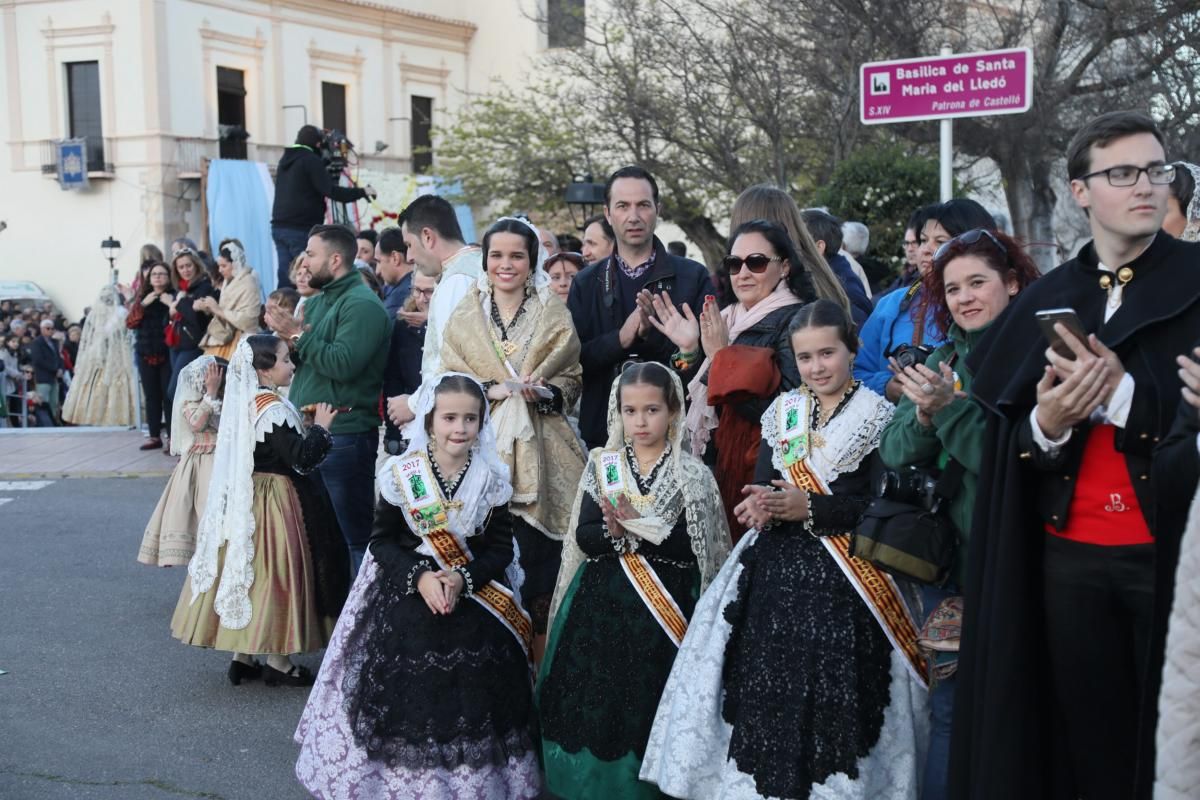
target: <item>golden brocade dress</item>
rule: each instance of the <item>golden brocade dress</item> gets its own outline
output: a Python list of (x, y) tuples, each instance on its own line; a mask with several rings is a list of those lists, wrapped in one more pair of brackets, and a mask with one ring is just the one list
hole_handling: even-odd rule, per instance
[[(192, 602), (191, 577), (185, 582), (171, 624), (172, 636), (188, 644), (240, 653), (284, 655), (314, 651), (326, 646), (349, 588), (349, 555), (322, 485), (310, 476), (332, 447), (331, 434), (316, 425), (304, 432), (297, 411), (274, 391), (261, 389), (255, 399), (256, 408), (252, 511), (255, 522), (253, 538), (253, 582), (248, 592), (252, 615), (248, 625), (239, 629), (226, 628), (213, 608), (221, 578)], [(216, 572), (220, 576), (226, 550), (222, 545)]]

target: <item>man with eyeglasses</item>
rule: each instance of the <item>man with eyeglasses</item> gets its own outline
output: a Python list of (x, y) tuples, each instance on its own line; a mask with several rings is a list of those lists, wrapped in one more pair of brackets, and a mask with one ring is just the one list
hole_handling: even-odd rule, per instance
[[(418, 389), (421, 383), (421, 369), (430, 301), (438, 284), (438, 278), (419, 271), (409, 273), (409, 289), (405, 303), (396, 313), (389, 349), (388, 362), (383, 379), (383, 397), (388, 398), (404, 395), (410, 395)], [(405, 448), (401, 428), (385, 413), (385, 452), (394, 455), (402, 453)]]
[[(1025, 289), (967, 359), (975, 378), (971, 394), (991, 416), (970, 544), (951, 758), (950, 796), (980, 798), (1044, 797), (1115, 798), (1148, 797), (1154, 772), (1153, 742), (1162, 645), (1152, 646), (1156, 601), (1169, 600), (1169, 584), (1156, 579), (1156, 558), (1171, 558), (1163, 542), (1178, 534), (1167, 521), (1192, 499), (1163, 492), (1152, 477), (1152, 453), (1175, 419), (1181, 384), (1175, 357), (1191, 348), (1200, 330), (1200, 246), (1178, 241), (1161, 230), (1173, 173), (1158, 126), (1143, 113), (1123, 111), (1100, 115), (1078, 130), (1067, 151), (1071, 195), (1087, 216), (1093, 238), (1071, 259)], [(1086, 337), (1078, 337), (1062, 322), (1054, 326), (1057, 349), (1049, 346), (1035, 319), (1038, 310), (1073, 308)], [(1161, 576), (1175, 565), (1159, 564)]]

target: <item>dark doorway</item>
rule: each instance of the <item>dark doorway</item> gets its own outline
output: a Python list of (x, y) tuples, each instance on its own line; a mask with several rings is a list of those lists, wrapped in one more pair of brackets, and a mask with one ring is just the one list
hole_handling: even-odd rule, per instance
[(98, 61), (66, 63), (69, 138), (86, 138), (87, 168), (90, 172), (106, 170), (101, 110)]
[(411, 99), (410, 127), (412, 154), (412, 167), (415, 174), (427, 173), (432, 166), (433, 159), (431, 130), (432, 126), (433, 102), (432, 98), (413, 95)]
[(223, 159), (246, 159), (248, 133), (246, 129), (245, 98), (245, 71), (223, 67), (217, 67), (217, 76), (218, 122), (220, 134), (219, 149), (219, 157)]
[(347, 135), (346, 92), (346, 85), (328, 82), (321, 82), (322, 96), (323, 127), (328, 130), (337, 130)]

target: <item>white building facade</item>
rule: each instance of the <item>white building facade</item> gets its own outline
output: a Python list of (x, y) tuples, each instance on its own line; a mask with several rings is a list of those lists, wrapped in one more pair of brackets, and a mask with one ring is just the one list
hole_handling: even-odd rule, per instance
[[(530, 0), (37, 0), (0, 0), (0, 95), (0, 218), (9, 226), (0, 235), (0, 279), (36, 280), (69, 315), (77, 317), (109, 276), (99, 244), (110, 235), (124, 245), (117, 263), (123, 281), (133, 278), (140, 246), (148, 241), (164, 248), (175, 237), (203, 238), (201, 174), (204, 158), (233, 157), (275, 164), (302, 124), (341, 128), (361, 153), (360, 166), (373, 173), (407, 174), (427, 167), (413, 149), (428, 140), (430, 127), (497, 82), (521, 80), (547, 42), (547, 31), (533, 19), (541, 10)], [(57, 184), (54, 140), (87, 137), (89, 185), (66, 192)]]

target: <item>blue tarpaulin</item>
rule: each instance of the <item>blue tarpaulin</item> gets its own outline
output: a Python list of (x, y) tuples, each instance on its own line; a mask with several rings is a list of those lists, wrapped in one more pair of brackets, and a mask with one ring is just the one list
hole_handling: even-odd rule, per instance
[(243, 243), (246, 253), (247, 263), (256, 273), (264, 298), (277, 287), (277, 255), (271, 235), (271, 216), (274, 194), (274, 184), (266, 164), (242, 160), (219, 160), (210, 161), (207, 182), (207, 197), (210, 241), (209, 250), (215, 257), (218, 243), (225, 238), (236, 238)]

